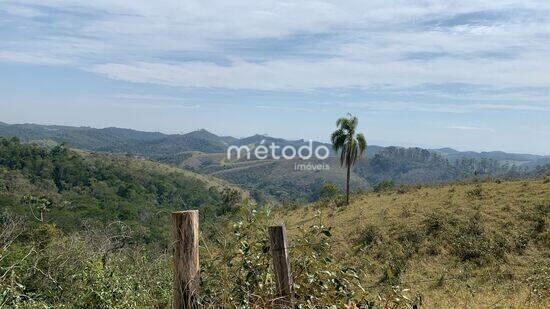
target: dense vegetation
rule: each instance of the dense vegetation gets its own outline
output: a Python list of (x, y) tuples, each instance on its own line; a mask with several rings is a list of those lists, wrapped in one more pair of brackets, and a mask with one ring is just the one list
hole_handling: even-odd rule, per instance
[[(548, 307), (550, 300), (550, 249), (548, 225), (550, 218), (550, 181), (543, 180), (527, 182), (489, 182), (438, 187), (389, 189), (383, 192), (356, 195), (348, 207), (335, 207), (329, 199), (339, 193), (333, 187), (321, 202), (294, 209), (284, 209), (274, 213), (268, 208), (245, 204), (235, 207), (230, 216), (214, 225), (201, 226), (201, 304), (205, 307), (267, 308), (271, 306), (276, 292), (266, 233), (267, 225), (285, 222), (289, 233), (291, 264), (297, 303), (304, 308), (316, 308), (323, 305), (393, 308), (436, 307)], [(68, 233), (41, 222), (37, 231), (26, 226), (26, 219), (4, 214), (0, 220), (0, 304), (25, 307), (115, 308), (170, 307), (171, 279), (170, 254), (165, 243), (147, 245), (135, 243), (119, 246), (126, 234), (125, 230), (92, 229)]]
[(134, 228), (138, 238), (147, 242), (165, 238), (166, 223), (166, 213), (174, 210), (191, 209), (203, 209), (204, 215), (214, 216), (223, 210), (223, 184), (199, 175), (147, 161), (134, 159), (126, 156), (117, 156), (102, 154), (90, 154), (72, 151), (61, 145), (49, 149), (28, 144), (22, 144), (16, 139), (0, 139), (0, 210), (30, 218), (29, 222), (54, 224), (65, 231), (77, 231), (90, 226), (104, 226), (117, 221)]
[[(392, 180), (399, 184), (434, 184), (453, 181), (473, 179), (475, 177), (510, 177), (517, 176), (524, 171), (509, 165), (504, 165), (493, 159), (469, 159), (465, 158), (457, 160), (451, 162), (440, 154), (419, 148), (386, 147), (369, 160), (363, 161), (356, 167), (355, 172), (359, 175), (367, 179), (370, 183), (375, 185), (385, 180)], [(511, 172), (517, 172), (518, 175), (512, 175)]]
[(203, 130), (183, 135), (169, 135), (156, 132), (145, 132), (128, 129), (114, 128), (96, 129), (87, 127), (45, 126), (29, 124), (13, 125), (0, 124), (0, 136), (20, 138), (23, 142), (51, 141), (58, 144), (65, 143), (71, 147), (90, 151), (120, 153), (130, 153), (137, 154), (151, 158), (157, 158), (176, 154), (181, 152), (194, 150), (206, 152), (223, 152), (227, 145), (226, 140)]
[[(200, 173), (210, 174), (246, 188), (258, 197), (259, 202), (262, 197), (288, 203), (313, 201), (319, 198), (319, 190), (323, 184), (328, 182), (333, 183), (344, 189), (346, 181), (346, 169), (341, 167), (339, 158), (331, 157), (325, 160), (255, 160), (232, 162), (224, 161), (224, 155), (199, 153), (195, 152), (180, 157), (180, 162), (170, 162)], [(438, 153), (419, 148), (385, 147), (367, 159), (359, 159), (351, 171), (350, 185), (353, 191), (371, 189), (386, 181), (393, 181), (397, 186), (405, 184), (437, 184), (472, 180), (476, 178), (484, 178), (497, 177), (505, 179), (515, 179), (534, 176), (539, 177), (544, 174), (544, 168), (532, 169), (527, 169), (489, 159), (464, 158), (452, 161)], [(326, 170), (295, 170), (296, 164), (309, 164), (314, 166), (318, 164), (326, 164), (330, 168)]]
[[(388, 147), (357, 163), (350, 178), (353, 189), (373, 187), (373, 192), (353, 194), (351, 205), (345, 206), (341, 188), (346, 174), (335, 157), (328, 159), (331, 170), (290, 172), (296, 161), (222, 162), (218, 154), (178, 153), (179, 159), (194, 163), (197, 168), (248, 187), (258, 202), (273, 197), (294, 202), (279, 209), (247, 202), (243, 192), (218, 179), (126, 155), (95, 154), (72, 150), (54, 143), (48, 147), (20, 143), (17, 138), (0, 139), (0, 307), (134, 308), (171, 306), (171, 279), (168, 213), (175, 210), (201, 209), (201, 306), (208, 307), (266, 308), (273, 305), (275, 285), (266, 235), (267, 226), (284, 222), (289, 233), (291, 259), (297, 303), (303, 308), (315, 308), (324, 305), (394, 308), (435, 307), (548, 307), (550, 300), (550, 233), (547, 228), (550, 217), (550, 172), (548, 165), (526, 170), (489, 159), (467, 158), (450, 160), (441, 154), (417, 148)], [(303, 195), (318, 202), (304, 206), (294, 200)], [(446, 183), (458, 179), (469, 182), (434, 186), (423, 186), (416, 183)], [(203, 131), (198, 131), (199, 139), (217, 139)], [(127, 139), (139, 133), (127, 131)], [(524, 177), (530, 180), (508, 181)], [(150, 136), (152, 145), (157, 137)]]
[[(326, 182), (334, 183), (344, 189), (346, 182), (346, 173), (341, 171), (339, 160), (334, 152), (332, 157), (322, 162), (293, 160), (255, 160), (227, 161), (225, 153), (228, 145), (254, 145), (275, 143), (280, 146), (291, 145), (297, 148), (308, 143), (303, 140), (287, 140), (261, 135), (256, 135), (240, 139), (215, 135), (205, 130), (200, 130), (184, 134), (176, 134), (170, 135), (115, 128), (96, 129), (85, 127), (48, 126), (30, 124), (18, 125), (9, 125), (0, 123), (0, 136), (19, 136), (23, 142), (33, 141), (48, 145), (53, 145), (65, 142), (71, 147), (85, 150), (124, 154), (129, 153), (194, 171), (203, 174), (218, 177), (245, 188), (251, 192), (257, 201), (277, 201), (285, 203), (303, 202), (316, 200), (321, 186)], [(550, 163), (550, 158), (542, 156), (499, 152), (461, 152), (447, 148), (431, 150), (417, 148), (383, 147), (370, 145), (366, 150), (368, 160), (360, 159), (351, 171), (350, 187), (354, 190), (365, 190), (373, 187), (386, 180), (391, 180), (398, 184), (433, 184), (491, 176), (514, 178), (523, 177), (533, 172), (536, 167)], [(295, 171), (295, 164), (324, 163), (330, 166), (330, 170), (312, 171)]]

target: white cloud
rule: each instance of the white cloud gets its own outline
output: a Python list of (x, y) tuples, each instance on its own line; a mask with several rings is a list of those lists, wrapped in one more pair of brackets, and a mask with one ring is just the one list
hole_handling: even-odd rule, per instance
[(545, 105), (537, 104), (538, 105), (533, 104), (529, 105), (525, 104), (477, 104), (473, 106), (476, 108), (491, 110), (505, 110), (522, 111), (545, 112), (550, 112), (550, 105), (546, 104)]
[(30, 53), (20, 52), (0, 51), (0, 62), (9, 62), (22, 63), (33, 64), (56, 65), (66, 65), (72, 63), (68, 60), (67, 60), (46, 56), (48, 55)]
[(182, 98), (178, 97), (167, 96), (161, 95), (145, 95), (126, 93), (118, 93), (120, 94), (115, 94), (109, 95), (110, 98), (128, 100), (134, 100), (155, 101), (182, 101)]
[(313, 60), (276, 60), (260, 63), (241, 61), (236, 61), (228, 65), (219, 65), (214, 63), (194, 61), (174, 64), (147, 62), (138, 62), (125, 64), (117, 63), (103, 64), (92, 67), (91, 71), (116, 79), (145, 83), (160, 84), (174, 86), (240, 89), (281, 90), (291, 90), (295, 91), (313, 89), (326, 88), (367, 87), (386, 84), (396, 87), (405, 87), (425, 84), (456, 83), (518, 87), (550, 87), (550, 63), (534, 61), (530, 59), (499, 60), (471, 59), (473, 60), (447, 59), (434, 60), (426, 64), (417, 62), (401, 61), (372, 62), (367, 60), (361, 61), (352, 61), (345, 59), (327, 59), (314, 61)]
[(263, 105), (257, 105), (256, 108), (266, 110), (280, 111), (289, 112), (304, 112), (309, 113), (322, 112), (326, 112), (326, 110), (324, 109), (316, 109), (304, 107), (296, 106), (289, 107), (287, 106), (264, 105)]
[(445, 128), (450, 129), (465, 131), (484, 131), (495, 132), (495, 130), (491, 128), (480, 127), (474, 126), (467, 126), (461, 125), (463, 126), (457, 125), (453, 126), (449, 126)]
[[(12, 27), (20, 37), (11, 37), (1, 43), (0, 61), (74, 65), (107, 77), (127, 81), (190, 88), (210, 88), (301, 91), (313, 89), (364, 88), (382, 85), (395, 90), (426, 84), (460, 83), (504, 88), (531, 87), (550, 87), (550, 65), (547, 60), (550, 50), (550, 5), (549, 1), (487, 0), (448, 1), (444, 0), (414, 1), (410, 0), (340, 1), (309, 0), (305, 1), (192, 1), (166, 0), (158, 1), (138, 0), (125, 2), (113, 1), (54, 0), (49, 2), (26, 0), (22, 1), (8, 1), (4, 14), (19, 17)], [(540, 95), (521, 93), (525, 100), (540, 99)], [(480, 95), (476, 92), (457, 96)], [(321, 57), (310, 57), (319, 52)]]
[(30, 18), (34, 17), (43, 16), (43, 15), (39, 10), (32, 8), (23, 6), (11, 5), (7, 5), (3, 7), (4, 12), (5, 11), (11, 15)]
[(334, 102), (330, 104), (350, 108), (356, 108), (376, 111), (399, 112), (413, 112), (436, 113), (458, 114), (475, 113), (486, 111), (509, 111), (532, 112), (550, 112), (550, 106), (541, 104), (525, 104), (503, 103), (499, 104), (485, 103), (470, 103), (466, 104), (448, 103), (424, 103), (412, 101), (371, 101), (367, 102)]

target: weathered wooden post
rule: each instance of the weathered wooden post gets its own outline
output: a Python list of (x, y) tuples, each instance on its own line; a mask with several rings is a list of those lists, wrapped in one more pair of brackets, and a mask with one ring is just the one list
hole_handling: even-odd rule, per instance
[(292, 289), (292, 280), (289, 257), (286, 235), (285, 229), (283, 225), (279, 225), (275, 226), (270, 226), (268, 230), (269, 234), (270, 244), (277, 287), (277, 298), (275, 303), (277, 308), (293, 308), (294, 304), (294, 301)]
[(173, 264), (174, 270), (173, 295), (173, 309), (179, 309), (198, 308), (197, 301), (197, 296), (199, 285), (199, 214), (198, 210), (191, 210), (187, 211), (180, 211), (171, 213), (172, 225), (173, 249)]

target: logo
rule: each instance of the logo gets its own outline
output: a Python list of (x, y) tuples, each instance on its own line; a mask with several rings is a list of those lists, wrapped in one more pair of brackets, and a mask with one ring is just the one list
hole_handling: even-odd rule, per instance
[[(240, 146), (232, 145), (227, 148), (227, 160), (240, 160), (244, 157), (248, 160), (254, 159), (257, 160), (282, 160), (292, 160), (296, 159), (307, 160), (313, 159), (318, 160), (326, 160), (330, 155), (330, 150), (326, 145), (320, 144), (314, 146), (313, 140), (310, 140), (305, 144), (298, 147), (291, 145), (278, 145), (274, 142), (268, 145), (265, 144), (265, 140), (262, 140), (259, 145), (252, 145), (254, 146), (244, 145)], [(294, 169), (298, 171), (305, 171), (328, 170), (330, 165), (324, 163), (320, 164), (305, 163), (303, 164), (295, 163)]]

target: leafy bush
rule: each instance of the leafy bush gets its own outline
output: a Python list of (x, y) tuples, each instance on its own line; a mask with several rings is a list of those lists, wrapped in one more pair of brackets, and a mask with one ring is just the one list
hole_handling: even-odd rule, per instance
[(432, 235), (436, 236), (443, 232), (443, 231), (447, 229), (448, 225), (453, 224), (453, 218), (449, 218), (450, 214), (445, 214), (439, 211), (440, 212), (433, 212), (427, 215), (425, 219), (423, 220), (423, 224), (425, 231), (427, 235)]
[[(78, 308), (107, 308), (168, 307), (171, 295), (170, 282), (169, 256), (162, 254), (150, 254), (155, 251), (138, 246), (126, 251), (120, 250), (113, 252), (108, 268), (103, 268), (101, 252), (96, 251), (91, 235), (67, 235), (59, 234), (44, 244), (43, 238), (23, 238), (18, 240), (16, 235), (34, 235), (21, 226), (12, 239), (10, 246), (3, 251), (0, 257), (0, 306), (17, 307), (38, 307), (43, 308), (64, 306)], [(53, 228), (45, 225), (45, 231)], [(5, 223), (1, 228), (10, 227)]]
[(508, 240), (500, 234), (488, 234), (484, 228), (480, 216), (476, 215), (467, 222), (464, 222), (458, 226), (453, 239), (450, 243), (451, 247), (451, 252), (463, 261), (471, 261), (478, 265), (481, 265), (489, 263), (494, 260), (503, 260), (505, 256), (505, 252), (509, 250), (511, 246)]
[[(269, 307), (274, 298), (275, 289), (269, 245), (266, 239), (268, 213), (266, 209), (249, 208), (241, 210), (241, 219), (231, 227), (232, 233), (226, 234), (215, 240), (213, 244), (207, 246), (210, 250), (201, 253), (206, 258), (201, 258), (204, 269), (201, 288), (203, 292), (201, 303), (205, 306), (215, 306), (221, 304), (232, 307)], [(330, 242), (331, 230), (321, 225), (315, 225), (301, 231), (303, 235), (290, 245), (291, 267), (294, 275), (293, 280), (297, 303), (309, 307), (319, 304), (347, 305), (350, 301), (359, 304), (365, 301), (357, 270), (341, 265), (333, 256), (334, 251)]]
[(342, 193), (339, 187), (333, 183), (327, 182), (320, 188), (319, 195), (319, 199), (325, 201), (332, 200), (340, 196), (341, 196)]
[(481, 199), (483, 196), (483, 190), (481, 185), (479, 184), (477, 184), (474, 188), (466, 192), (466, 196), (471, 199)]
[(394, 188), (395, 188), (395, 182), (392, 180), (383, 180), (373, 187), (374, 192), (382, 192), (390, 190)]
[(359, 235), (359, 239), (358, 239), (357, 243), (360, 247), (361, 248), (366, 248), (375, 243), (380, 237), (380, 233), (379, 228), (375, 226), (370, 224), (366, 226), (365, 226)]
[[(8, 217), (0, 219), (2, 245), (0, 253), (0, 306), (15, 307), (122, 308), (165, 308), (170, 306), (172, 290), (171, 258), (165, 248), (149, 245), (127, 243), (127, 247), (117, 247), (109, 254), (109, 263), (103, 262), (105, 249), (111, 247), (109, 239), (116, 239), (124, 229), (102, 230), (89, 231), (85, 234), (68, 235), (60, 231), (47, 242)], [(262, 308), (271, 307), (276, 294), (270, 251), (266, 228), (270, 223), (270, 209), (242, 204), (230, 220), (222, 220), (204, 230), (200, 248), (201, 260), (201, 276), (199, 301), (201, 307)], [(289, 245), (296, 303), (299, 308), (313, 308), (330, 305), (338, 307), (353, 306), (369, 308), (386, 304), (394, 308), (409, 308), (420, 303), (420, 297), (410, 297), (407, 289), (389, 285), (375, 298), (370, 298), (368, 289), (362, 285), (363, 273), (358, 269), (351, 267), (335, 256), (331, 229), (321, 225), (314, 225), (300, 230), (298, 236)], [(40, 250), (35, 249), (38, 243), (43, 244)], [(43, 224), (47, 231), (53, 227)]]

